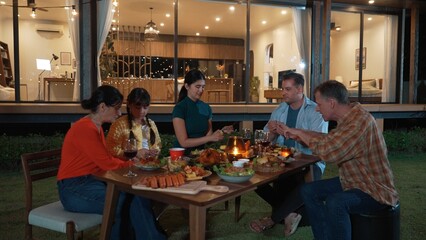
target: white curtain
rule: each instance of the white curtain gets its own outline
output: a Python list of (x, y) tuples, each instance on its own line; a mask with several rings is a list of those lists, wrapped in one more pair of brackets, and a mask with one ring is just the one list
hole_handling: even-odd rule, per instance
[(292, 11), (294, 30), (301, 60), (305, 65), (304, 69), (300, 68), (299, 71), (304, 75), (305, 79), (305, 90), (304, 88), (305, 94), (308, 92), (309, 83), (310, 75), (310, 53), (311, 31), (311, 20), (312, 16), (310, 10), (303, 10), (295, 8), (292, 8)]
[(102, 85), (101, 84), (100, 65), (100, 61), (99, 59), (101, 54), (102, 48), (104, 44), (110, 29), (112, 23), (113, 15), (114, 15), (112, 11), (113, 5), (111, 0), (106, 0), (102, 1), (98, 1), (98, 25), (97, 46), (98, 46), (97, 53), (98, 81), (98, 86)]
[(383, 82), (382, 102), (394, 102), (395, 100), (397, 75), (396, 77), (397, 62), (396, 64), (397, 54), (397, 47), (398, 25), (398, 17), (393, 15), (386, 16), (385, 25), (384, 47), (385, 53), (385, 59), (384, 57), (385, 65), (385, 70)]
[[(78, 16), (73, 16), (71, 12), (73, 12), (71, 8), (67, 11), (69, 32), (73, 47), (74, 54), (76, 63), (75, 74), (75, 79), (73, 93), (73, 101), (80, 101), (80, 89), (79, 68), (80, 47), (79, 40), (79, 20)], [(77, 12), (79, 12), (78, 5), (78, 0), (67, 0), (66, 3), (67, 6), (71, 6), (74, 5), (76, 9)]]

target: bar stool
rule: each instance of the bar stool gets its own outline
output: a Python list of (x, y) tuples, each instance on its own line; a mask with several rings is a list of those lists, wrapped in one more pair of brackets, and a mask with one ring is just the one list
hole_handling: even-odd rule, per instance
[[(221, 102), (221, 96), (224, 96), (226, 100), (226, 102), (230, 102), (229, 95), (229, 90), (222, 89), (218, 89), (216, 90), (207, 90), (207, 98), (209, 102)], [(212, 97), (214, 97), (214, 100), (212, 101), (209, 99)]]

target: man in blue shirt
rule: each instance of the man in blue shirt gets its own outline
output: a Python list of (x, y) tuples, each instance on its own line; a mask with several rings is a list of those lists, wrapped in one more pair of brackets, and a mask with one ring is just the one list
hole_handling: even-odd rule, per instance
[[(293, 147), (299, 151), (306, 154), (311, 154), (310, 149), (291, 139), (285, 139), (281, 126), (285, 125), (291, 127), (326, 133), (328, 132), (328, 123), (324, 121), (320, 113), (315, 111), (316, 107), (316, 103), (312, 101), (303, 94), (304, 82), (304, 76), (298, 73), (292, 72), (283, 76), (282, 87), (283, 102), (272, 112), (270, 119), (263, 130), (270, 132), (270, 139), (272, 143), (282, 146)], [(305, 171), (288, 177), (282, 177), (275, 181), (272, 185), (267, 184), (259, 187), (255, 192), (272, 206), (272, 213), (271, 217), (266, 217), (250, 222), (250, 228), (256, 232), (261, 232), (276, 225), (274, 224), (284, 222), (285, 226), (285, 235), (289, 236), (294, 233), (302, 217), (301, 213), (303, 209), (303, 202), (299, 193), (300, 186), (304, 184), (304, 179)], [(314, 180), (319, 180), (324, 172), (325, 164), (321, 161), (314, 165), (313, 170)]]

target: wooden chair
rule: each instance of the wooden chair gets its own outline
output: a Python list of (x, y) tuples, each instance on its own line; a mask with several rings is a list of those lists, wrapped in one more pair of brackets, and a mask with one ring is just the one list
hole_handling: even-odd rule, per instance
[[(35, 202), (44, 199), (33, 199), (33, 182), (47, 178), (56, 177), (60, 163), (61, 149), (55, 149), (57, 150), (52, 150), (33, 153), (26, 153), (21, 155), (21, 161), (23, 169), (25, 181), (26, 207), (26, 212), (25, 239), (29, 240), (33, 240), (32, 231), (32, 226), (40, 227), (67, 234), (67, 239), (70, 240), (74, 239), (75, 235), (78, 235), (78, 239), (82, 239), (83, 235), (83, 231), (98, 225), (102, 224), (102, 215), (96, 214), (77, 213), (65, 211), (60, 201), (45, 204), (38, 207), (33, 206), (33, 202)], [(55, 183), (54, 189), (57, 188)]]

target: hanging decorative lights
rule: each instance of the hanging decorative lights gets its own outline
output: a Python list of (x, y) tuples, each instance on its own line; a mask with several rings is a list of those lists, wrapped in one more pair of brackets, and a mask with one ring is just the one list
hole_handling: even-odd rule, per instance
[(158, 29), (156, 25), (152, 20), (152, 12), (153, 8), (151, 7), (150, 6), (151, 14), (151, 20), (145, 25), (144, 30), (144, 39), (147, 41), (153, 41), (158, 39), (159, 30)]

